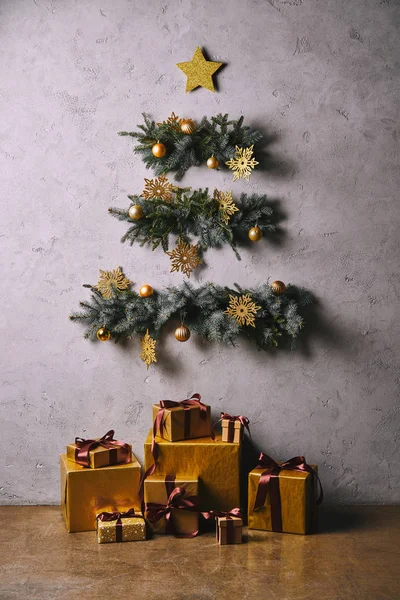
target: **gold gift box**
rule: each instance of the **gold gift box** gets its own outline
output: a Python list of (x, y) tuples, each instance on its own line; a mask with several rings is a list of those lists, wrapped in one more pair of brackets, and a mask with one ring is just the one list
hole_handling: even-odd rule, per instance
[[(121, 518), (122, 530), (122, 542), (137, 541), (142, 541), (146, 540), (146, 524), (143, 516), (139, 516), (135, 517)], [(111, 521), (105, 521), (97, 520), (97, 540), (99, 544), (116, 542), (117, 532), (117, 520)], [(142, 515), (142, 513), (137, 513), (138, 515)]]
[[(165, 408), (162, 423), (162, 432), (159, 436), (168, 441), (179, 441), (185, 439), (185, 419), (189, 419), (190, 423), (189, 434), (186, 439), (193, 439), (211, 436), (211, 425), (210, 406), (205, 405), (207, 410), (206, 418), (203, 417), (199, 406), (191, 406), (185, 410), (183, 407)], [(153, 422), (154, 422), (160, 409), (160, 404), (153, 404), (152, 410), (153, 412)]]
[[(120, 463), (125, 460), (125, 454), (121, 446), (115, 446), (114, 448), (110, 449), (99, 446), (89, 451), (90, 468), (99, 468)], [(67, 447), (67, 459), (75, 462), (77, 444), (69, 444)], [(132, 453), (131, 445), (128, 445), (130, 449), (129, 460), (131, 460)]]
[[(216, 442), (209, 438), (202, 438), (191, 440), (185, 440), (177, 442), (169, 442), (156, 436), (159, 455), (156, 474), (163, 475), (173, 473), (177, 475), (190, 473), (199, 478), (200, 511), (206, 511), (210, 510), (227, 511), (234, 506), (240, 506), (240, 484), (239, 480), (240, 466), (240, 453), (241, 445), (223, 442), (220, 435), (216, 435)], [(148, 435), (144, 446), (145, 466), (146, 471), (153, 463), (153, 457), (151, 452), (152, 430)]]
[(242, 518), (233, 516), (229, 519), (228, 517), (216, 517), (216, 534), (217, 540), (220, 545), (238, 544), (242, 543), (242, 536), (243, 522)]
[[(231, 421), (227, 419), (222, 419), (221, 423), (222, 427), (222, 441), (231, 443), (235, 443), (240, 444), (243, 438), (244, 432), (243, 434), (244, 429), (243, 425), (240, 421), (236, 420), (237, 421)], [(230, 439), (230, 428), (233, 434), (232, 439)]]
[(66, 454), (61, 454), (60, 459), (61, 491), (61, 507), (68, 532), (96, 530), (96, 514), (105, 511), (112, 512), (116, 510), (125, 511), (132, 507), (140, 509), (140, 503), (138, 491), (141, 473), (141, 466), (133, 454), (131, 463), (105, 467), (101, 469), (88, 469), (68, 460)]
[[(313, 511), (318, 509), (312, 506), (312, 492), (313, 478), (311, 473), (284, 469), (279, 472), (279, 486), (281, 502), (282, 532), (290, 533), (305, 534), (311, 533), (313, 522)], [(256, 511), (253, 510), (261, 474), (265, 471), (265, 468), (256, 468), (249, 473), (248, 506), (248, 528), (269, 531), (273, 531), (272, 527), (270, 495), (268, 491), (264, 506)], [(317, 474), (318, 471), (317, 465), (310, 465)]]
[[(168, 501), (168, 495), (165, 480), (165, 476), (153, 475), (146, 479), (144, 485), (144, 498), (145, 504), (151, 502), (166, 505)], [(199, 524), (199, 513), (181, 509), (171, 509), (171, 517), (175, 531), (179, 534), (190, 534), (198, 530)], [(171, 484), (171, 490), (179, 487), (185, 489), (185, 494), (184, 498), (191, 496), (198, 496), (198, 478), (190, 475), (185, 476), (181, 475)], [(150, 528), (157, 534), (165, 534), (166, 530), (166, 518), (163, 517), (155, 523), (148, 522)]]

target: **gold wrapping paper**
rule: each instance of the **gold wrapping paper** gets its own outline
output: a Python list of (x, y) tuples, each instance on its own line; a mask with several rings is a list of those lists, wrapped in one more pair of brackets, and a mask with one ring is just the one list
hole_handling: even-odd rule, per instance
[[(159, 453), (156, 475), (164, 475), (173, 473), (177, 476), (189, 473), (197, 477), (199, 481), (200, 511), (206, 511), (211, 510), (228, 511), (234, 506), (240, 506), (240, 488), (239, 477), (241, 445), (223, 442), (218, 434), (215, 442), (209, 438), (201, 438), (193, 440), (185, 440), (178, 442), (169, 442), (156, 436)], [(146, 471), (153, 463), (153, 458), (151, 453), (152, 431), (148, 435), (144, 446), (145, 464)]]
[(140, 506), (138, 491), (141, 473), (141, 466), (133, 454), (131, 463), (105, 467), (101, 469), (88, 469), (68, 460), (66, 454), (61, 454), (60, 459), (61, 491), (61, 507), (68, 532), (96, 530), (96, 514), (105, 511), (111, 512), (116, 510), (125, 511), (132, 507), (139, 510)]
[[(153, 502), (165, 505), (167, 504), (168, 498), (165, 480), (165, 476), (152, 475), (146, 479), (144, 485), (144, 498), (145, 504), (148, 502)], [(176, 532), (180, 534), (190, 534), (198, 530), (199, 524), (199, 517), (198, 512), (193, 512), (180, 509), (172, 509), (171, 516)], [(178, 487), (185, 488), (186, 492), (184, 498), (191, 496), (198, 496), (198, 478), (190, 475), (177, 477), (171, 486), (174, 489)], [(164, 516), (155, 524), (148, 522), (150, 528), (157, 534), (165, 534), (166, 524), (166, 520)]]
[(227, 525), (228, 517), (217, 517), (216, 522), (216, 534), (217, 540), (220, 545), (237, 544), (242, 543), (243, 519), (239, 517), (230, 517), (233, 524), (233, 539), (230, 541), (228, 541), (227, 529)]
[[(235, 443), (240, 444), (243, 438), (243, 433), (244, 427), (240, 421), (233, 421), (234, 432), (233, 439), (231, 443)], [(222, 441), (228, 442), (229, 438), (229, 425), (230, 421), (227, 419), (222, 419)]]
[[(90, 468), (98, 468), (110, 465), (110, 449), (99, 446), (89, 452)], [(75, 456), (76, 444), (68, 444), (67, 447), (67, 456), (68, 460), (75, 462)], [(116, 446), (114, 447), (117, 452), (117, 462), (124, 460), (124, 455), (120, 446)], [(127, 444), (130, 446), (130, 456), (132, 455), (131, 450), (131, 445)]]
[[(183, 407), (165, 408), (162, 424), (162, 438), (168, 441), (179, 441), (185, 439), (185, 411)], [(200, 407), (194, 406), (190, 406), (188, 410), (190, 413), (190, 439), (209, 437), (211, 436), (211, 425), (210, 406), (206, 405), (207, 409), (207, 417), (202, 419)], [(153, 404), (152, 410), (153, 412), (153, 423), (160, 408), (160, 404)]]
[[(122, 542), (135, 541), (141, 541), (146, 540), (146, 526), (144, 518), (140, 517), (121, 518), (122, 526)], [(116, 542), (116, 520), (114, 521), (97, 521), (97, 539), (99, 544)]]
[[(311, 532), (312, 518), (311, 492), (312, 494), (312, 477), (310, 473), (291, 470), (282, 470), (279, 474), (279, 485), (281, 500), (282, 531), (289, 533), (306, 534)], [(256, 468), (249, 473), (248, 508), (248, 525), (249, 529), (257, 529), (261, 530), (272, 531), (270, 498), (268, 492), (265, 505), (257, 511), (253, 511), (255, 501), (260, 477), (265, 470), (264, 468)], [(317, 472), (317, 465), (309, 465)], [(313, 510), (317, 510), (316, 506)]]

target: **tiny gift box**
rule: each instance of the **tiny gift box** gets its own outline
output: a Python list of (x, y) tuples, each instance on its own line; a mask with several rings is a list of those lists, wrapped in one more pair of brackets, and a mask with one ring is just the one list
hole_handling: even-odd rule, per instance
[(239, 444), (243, 441), (244, 434), (245, 427), (250, 434), (249, 425), (249, 421), (247, 417), (241, 415), (237, 416), (233, 416), (227, 413), (222, 412), (220, 418), (222, 429), (222, 441), (231, 443), (235, 443)]
[[(317, 509), (322, 500), (322, 488), (318, 476), (318, 470), (317, 465), (308, 465), (302, 456), (295, 457), (285, 462), (278, 463), (261, 452), (258, 466), (249, 473), (248, 512), (248, 523), (249, 529), (256, 529), (269, 531), (305, 534), (315, 531), (317, 524)], [(317, 498), (318, 485), (320, 490)]]
[(84, 467), (93, 468), (97, 468), (112, 465), (131, 462), (132, 456), (131, 445), (124, 442), (114, 439), (114, 430), (109, 430), (102, 438), (92, 439), (75, 438), (75, 443), (67, 445), (67, 459)]
[(220, 545), (238, 544), (242, 543), (242, 537), (243, 521), (241, 517), (227, 515), (229, 516), (224, 516), (216, 517), (216, 534), (217, 540)]
[(210, 437), (212, 432), (211, 428), (210, 407), (200, 401), (200, 394), (194, 394), (191, 398), (178, 402), (167, 400), (160, 401), (158, 404), (153, 404), (153, 428), (154, 434), (168, 441), (176, 441), (206, 437)]
[(96, 515), (97, 531), (97, 539), (99, 544), (106, 543), (118, 542), (139, 541), (146, 540), (146, 525), (142, 512), (135, 512), (134, 507), (125, 512), (102, 512)]

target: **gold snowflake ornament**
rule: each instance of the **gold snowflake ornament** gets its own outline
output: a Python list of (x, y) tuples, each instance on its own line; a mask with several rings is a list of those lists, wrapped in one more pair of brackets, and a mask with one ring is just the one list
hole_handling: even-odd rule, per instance
[(164, 121), (160, 123), (157, 123), (158, 126), (166, 125), (167, 126), (171, 129), (178, 131), (180, 131), (180, 122), (181, 120), (173, 111), (170, 116)]
[(140, 358), (145, 362), (148, 370), (151, 363), (156, 363), (157, 361), (155, 352), (156, 340), (152, 339), (150, 335), (148, 329), (145, 334), (141, 341), (141, 353)]
[(182, 241), (177, 244), (175, 249), (169, 252), (165, 252), (170, 256), (172, 268), (170, 272), (181, 271), (189, 277), (191, 272), (202, 262), (198, 254), (198, 245), (190, 245)]
[(214, 193), (214, 199), (218, 202), (219, 206), (220, 217), (222, 221), (227, 225), (232, 215), (239, 210), (232, 200), (232, 191), (224, 192), (220, 191), (215, 188)]
[(113, 289), (116, 289), (118, 291), (123, 291), (129, 289), (131, 281), (126, 278), (122, 272), (122, 268), (118, 267), (117, 269), (110, 271), (106, 271), (100, 270), (100, 277), (96, 288), (101, 294), (105, 298), (111, 298), (113, 294)]
[(165, 175), (159, 177), (154, 179), (145, 179), (145, 187), (141, 195), (146, 199), (160, 198), (168, 203), (172, 199), (173, 186), (168, 180)]
[(238, 296), (229, 295), (230, 299), (228, 309), (224, 312), (236, 320), (240, 326), (246, 325), (255, 327), (255, 316), (261, 307), (256, 305), (249, 294)]
[(253, 145), (247, 148), (241, 148), (236, 145), (236, 149), (235, 156), (225, 163), (233, 172), (234, 174), (233, 182), (241, 178), (246, 179), (248, 182), (252, 171), (259, 163), (252, 157), (253, 153)]

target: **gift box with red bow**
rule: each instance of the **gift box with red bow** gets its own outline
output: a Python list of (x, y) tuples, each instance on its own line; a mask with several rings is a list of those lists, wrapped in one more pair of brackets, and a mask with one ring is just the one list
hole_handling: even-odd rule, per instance
[(163, 400), (158, 403), (153, 405), (153, 426), (154, 434), (168, 441), (177, 441), (211, 436), (210, 406), (202, 403), (200, 394), (194, 394), (191, 398), (180, 401)]
[(142, 512), (138, 511), (136, 513), (134, 507), (126, 511), (102, 512), (96, 515), (97, 533), (97, 537), (98, 543), (126, 542), (131, 541), (141, 541), (146, 540), (146, 524)]
[(222, 429), (222, 441), (232, 443), (236, 443), (240, 444), (243, 440), (245, 427), (250, 434), (249, 426), (249, 422), (248, 418), (242, 415), (233, 416), (227, 413), (222, 412), (220, 418)]
[(119, 440), (114, 440), (114, 430), (110, 430), (100, 438), (89, 439), (75, 438), (75, 443), (67, 445), (67, 459), (84, 467), (93, 468), (97, 468), (111, 465), (131, 462), (131, 445)]

